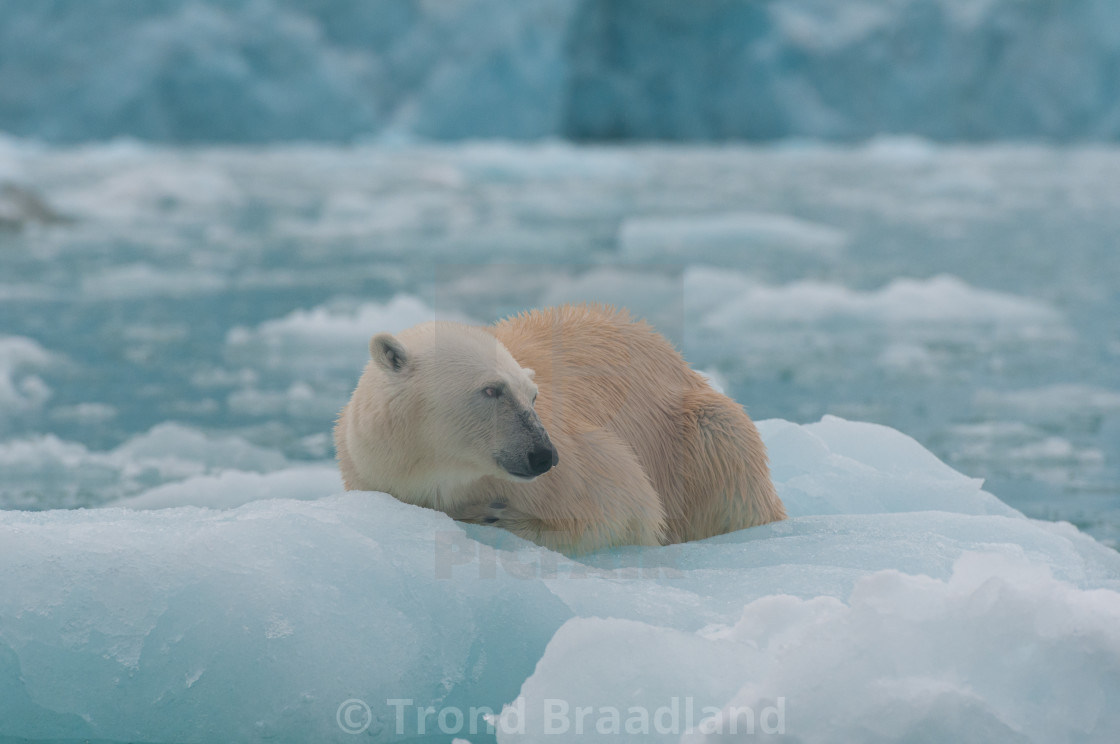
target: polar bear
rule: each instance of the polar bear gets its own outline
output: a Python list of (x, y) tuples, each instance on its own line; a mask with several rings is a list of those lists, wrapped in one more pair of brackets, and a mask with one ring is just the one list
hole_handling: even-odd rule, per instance
[(786, 518), (784, 508), (771, 482), (764, 445), (752, 421), (738, 404), (712, 389), (652, 327), (608, 306), (571, 305), (523, 313), (486, 328), (448, 322), (427, 322), (396, 335), (380, 332), (370, 340), (370, 360), (335, 426), (335, 444), (346, 489), (384, 491), (405, 502), (443, 511), (457, 519), (499, 526), (544, 546), (572, 555), (625, 544), (654, 545), (695, 540)]

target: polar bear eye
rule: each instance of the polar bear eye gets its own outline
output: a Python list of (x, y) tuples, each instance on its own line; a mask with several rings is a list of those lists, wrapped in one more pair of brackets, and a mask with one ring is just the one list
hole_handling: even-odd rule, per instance
[(489, 398), (499, 398), (502, 393), (500, 386), (487, 386), (483, 391), (484, 395)]

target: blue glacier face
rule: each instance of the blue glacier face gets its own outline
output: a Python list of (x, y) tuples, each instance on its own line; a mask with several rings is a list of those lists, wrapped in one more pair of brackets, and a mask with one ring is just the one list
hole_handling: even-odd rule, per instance
[(910, 133), (938, 140), (1020, 138), (1067, 140), (1115, 139), (1120, 133), (1120, 7), (1110, 0), (791, 0), (776, 2), (645, 0), (466, 0), (449, 4), (412, 0), (169, 0), (144, 4), (120, 0), (62, 0), (35, 2), (0, 1), (0, 131), (57, 141), (82, 141), (124, 136), (176, 142), (350, 141), (363, 138), (532, 138), (713, 140), (799, 137), (856, 140), (880, 133)]

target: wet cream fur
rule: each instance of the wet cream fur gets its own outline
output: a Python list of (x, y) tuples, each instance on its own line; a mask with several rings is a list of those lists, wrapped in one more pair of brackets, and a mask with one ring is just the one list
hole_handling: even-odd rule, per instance
[[(346, 489), (385, 491), (406, 502), (443, 511), (460, 520), (493, 523), (547, 547), (573, 554), (619, 545), (652, 545), (696, 540), (786, 518), (770, 479), (765, 448), (754, 425), (740, 405), (712, 389), (651, 326), (610, 308), (580, 305), (530, 311), (486, 328), (440, 322), (422, 324), (393, 337), (383, 334), (376, 338), (396, 340), (409, 362), (400, 372), (371, 360), (335, 427), (336, 449)], [(556, 466), (530, 482), (514, 480), (497, 465), (491, 453), (506, 435), (478, 404), (481, 387), (500, 380), (519, 405), (535, 408), (560, 458)]]

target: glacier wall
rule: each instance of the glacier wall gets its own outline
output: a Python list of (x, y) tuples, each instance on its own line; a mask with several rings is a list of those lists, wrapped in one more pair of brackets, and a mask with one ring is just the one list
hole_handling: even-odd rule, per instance
[(645, 139), (768, 139), (781, 137), (862, 138), (878, 133), (911, 133), (942, 140), (999, 138), (1114, 139), (1120, 136), (1120, 6), (1110, 0), (803, 0), (772, 2), (645, 0), (464, 0), (450, 4), (418, 0), (169, 0), (142, 4), (126, 0), (0, 1), (0, 131), (57, 141), (81, 141), (123, 136), (178, 142), (348, 141), (364, 137)]

